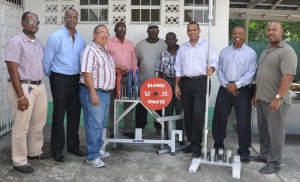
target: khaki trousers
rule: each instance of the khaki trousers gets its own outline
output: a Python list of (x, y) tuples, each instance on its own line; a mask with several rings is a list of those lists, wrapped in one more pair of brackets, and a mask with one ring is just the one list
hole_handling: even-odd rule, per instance
[(36, 156), (42, 154), (43, 138), (43, 132), (42, 132), (46, 122), (47, 112), (47, 97), (44, 82), (39, 85), (29, 84), (33, 88), (29, 94), (28, 91), (28, 84), (22, 84), (22, 88), (25, 96), (29, 102), (29, 106), (27, 110), (23, 111), (18, 110), (18, 103), (15, 91), (12, 85), (13, 84), (9, 84), (8, 97), (12, 106), (14, 121), (12, 131), (12, 157), (14, 166), (21, 166), (27, 164), (27, 156)]

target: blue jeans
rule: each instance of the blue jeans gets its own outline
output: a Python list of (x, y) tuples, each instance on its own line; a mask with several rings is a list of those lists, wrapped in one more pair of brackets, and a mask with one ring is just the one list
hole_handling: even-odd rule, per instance
[(99, 105), (96, 106), (92, 105), (91, 100), (91, 96), (90, 92), (87, 88), (81, 87), (80, 88), (79, 94), (80, 98), (80, 101), (82, 105), (83, 114), (85, 127), (86, 136), (87, 158), (87, 159), (91, 160), (95, 159), (99, 157), (99, 151), (103, 144), (104, 143), (102, 139), (102, 132), (106, 122), (108, 115), (110, 97), (110, 93), (100, 92), (102, 91), (97, 91), (97, 94), (99, 98)]

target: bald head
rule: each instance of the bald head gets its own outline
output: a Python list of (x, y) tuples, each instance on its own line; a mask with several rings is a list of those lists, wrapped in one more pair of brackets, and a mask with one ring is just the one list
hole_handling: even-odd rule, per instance
[(278, 21), (272, 21), (268, 23), (267, 31), (267, 35), (270, 43), (272, 46), (276, 46), (282, 41), (283, 37), (283, 29), (281, 23)]
[(74, 12), (75, 13), (76, 13), (78, 17), (78, 12), (74, 9), (68, 9), (70, 10), (66, 10), (65, 12), (65, 16), (66, 18), (69, 14), (70, 13)]

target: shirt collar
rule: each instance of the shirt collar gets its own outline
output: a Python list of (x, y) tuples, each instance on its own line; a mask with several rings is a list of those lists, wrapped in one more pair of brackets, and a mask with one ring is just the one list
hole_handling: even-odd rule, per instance
[[(117, 37), (115, 35), (112, 39), (112, 41), (116, 42), (120, 42), (121, 43)], [(129, 42), (128, 39), (124, 38), (124, 42), (122, 43), (124, 43), (127, 42), (125, 43)]]
[[(70, 34), (67, 28), (66, 28), (64, 25), (63, 30), (66, 34), (70, 36)], [(75, 36), (77, 35), (77, 30), (75, 29), (74, 37)]]
[[(21, 35), (21, 39), (22, 37), (23, 41), (27, 42), (25, 41), (29, 41), (32, 42), (32, 38), (31, 40), (22, 30), (20, 34)], [(35, 43), (36, 40), (36, 37), (33, 39)]]
[(240, 48), (237, 48), (233, 45), (235, 44), (232, 44), (232, 48), (235, 49), (241, 49), (245, 47), (246, 46), (245, 42)]
[[(198, 41), (194, 46), (199, 46), (197, 45), (201, 44), (205, 43), (204, 39), (203, 39), (199, 37)], [(188, 41), (188, 45), (191, 46), (193, 46), (190, 42), (191, 41)]]
[(281, 47), (281, 48), (285, 47), (286, 43), (283, 39), (277, 46), (277, 47)]
[(92, 39), (92, 44), (100, 49), (106, 50), (106, 46), (103, 47), (98, 44), (93, 40)]
[[(176, 56), (180, 46), (177, 44), (176, 45), (176, 51), (174, 55)], [(168, 50), (167, 48), (165, 51), (165, 52), (170, 55), (172, 55)]]

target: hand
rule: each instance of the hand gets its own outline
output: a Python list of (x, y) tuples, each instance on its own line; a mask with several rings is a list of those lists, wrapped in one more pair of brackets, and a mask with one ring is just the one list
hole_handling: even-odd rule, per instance
[(91, 93), (91, 101), (92, 105), (97, 106), (99, 103), (99, 98), (96, 92), (92, 92), (94, 93)]
[(227, 91), (228, 89), (230, 93), (235, 92), (233, 91), (237, 90), (237, 87), (235, 83), (228, 83), (227, 86)]
[(174, 93), (177, 99), (180, 100), (181, 92), (179, 87), (176, 83), (175, 88), (174, 92), (176, 93)]
[(272, 112), (276, 112), (279, 108), (281, 104), (281, 99), (273, 99), (273, 100), (270, 104), (270, 106), (269, 111)]
[(251, 105), (255, 107), (257, 106), (257, 102), (256, 98), (252, 98), (251, 101)]
[(214, 70), (213, 68), (209, 67), (206, 69), (206, 74), (207, 76), (211, 76), (213, 74)]
[(124, 66), (122, 66), (121, 69), (123, 73), (124, 74), (128, 74), (129, 70)]
[(240, 94), (239, 90), (235, 90), (231, 93), (235, 96), (238, 96)]
[(23, 111), (27, 110), (29, 106), (29, 101), (28, 100), (24, 95), (24, 98), (20, 100), (18, 100), (18, 110)]

